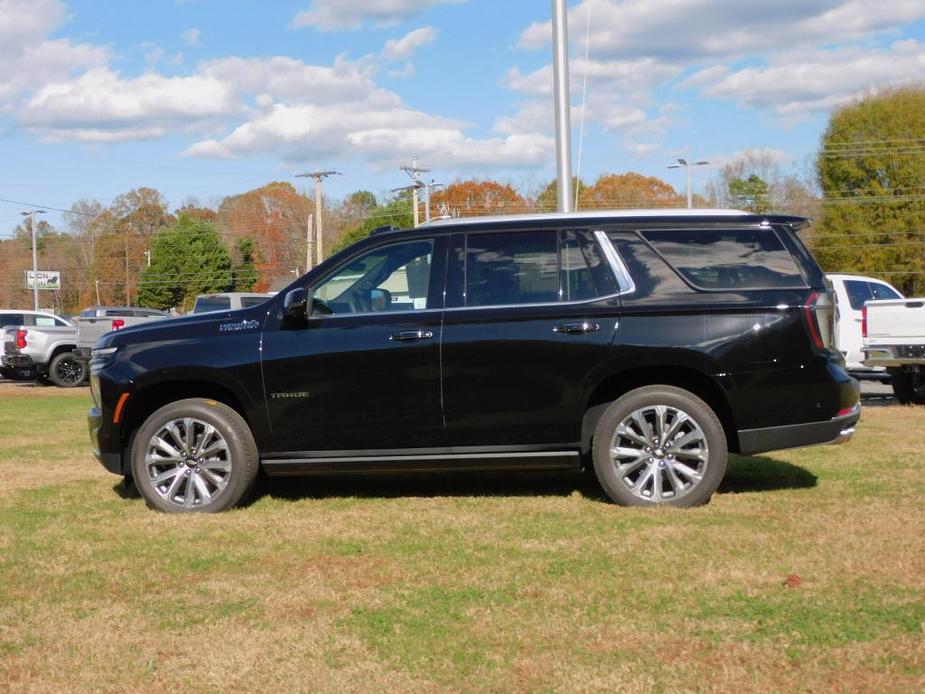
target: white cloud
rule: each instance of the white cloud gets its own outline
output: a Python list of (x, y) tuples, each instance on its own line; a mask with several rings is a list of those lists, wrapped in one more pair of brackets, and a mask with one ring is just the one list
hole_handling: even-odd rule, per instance
[(433, 43), (436, 39), (439, 33), (437, 30), (430, 26), (426, 26), (411, 31), (399, 39), (394, 39), (386, 41), (382, 51), (383, 57), (390, 61), (396, 61), (407, 60), (420, 47)]
[(389, 26), (417, 17), (436, 5), (461, 3), (469, 0), (313, 0), (309, 9), (298, 13), (292, 21), (292, 27), (299, 28), (310, 26), (325, 30), (357, 29), (366, 24), (382, 27)]
[(925, 72), (925, 45), (914, 40), (899, 41), (884, 49), (867, 49), (853, 48), (788, 54), (773, 61), (767, 66), (704, 71), (693, 75), (687, 83), (699, 87), (705, 95), (732, 101), (740, 105), (771, 110), (783, 117), (793, 118), (815, 111), (826, 111), (849, 101), (864, 91), (893, 83), (920, 80)]
[(199, 45), (201, 33), (199, 29), (195, 28), (189, 28), (183, 32), (181, 37), (184, 43), (189, 46), (195, 46)]
[(546, 162), (552, 149), (552, 139), (541, 135), (513, 134), (503, 138), (476, 139), (464, 135), (464, 123), (407, 108), (387, 93), (377, 93), (362, 101), (328, 106), (276, 104), (272, 109), (239, 126), (225, 138), (199, 141), (186, 151), (191, 156), (232, 158), (241, 156), (273, 154), (290, 161), (337, 156), (363, 158), (374, 164), (393, 163), (413, 152), (423, 157), (451, 162), (456, 166), (497, 166), (512, 167), (537, 165)]
[[(922, 44), (903, 40), (886, 49), (876, 47), (883, 37), (900, 31), (909, 23), (925, 18), (924, 0), (778, 0), (772, 3), (742, 2), (738, 0), (582, 0), (569, 10), (570, 41), (576, 58), (571, 61), (572, 98), (575, 102), (585, 71), (588, 76), (588, 102), (585, 108), (586, 121), (623, 136), (622, 147), (638, 155), (650, 151), (659, 137), (678, 124), (678, 113), (652, 108), (686, 71), (689, 75), (679, 86), (697, 90), (703, 95), (769, 111), (785, 125), (805, 117), (808, 113), (829, 110), (876, 86), (913, 80), (925, 74)], [(503, 84), (518, 94), (549, 100), (553, 82), (550, 64), (525, 74), (515, 67), (506, 72)], [(519, 36), (519, 48), (548, 50), (551, 34), (550, 21), (531, 23)], [(496, 129), (510, 131), (536, 124), (537, 106), (527, 105), (516, 115), (498, 120)], [(590, 60), (581, 59), (587, 50)]]
[(48, 35), (60, 26), (66, 19), (66, 12), (63, 4), (57, 0), (0, 0), (0, 108), (8, 109), (13, 101), (24, 91), (50, 80), (62, 79), (86, 69), (105, 65), (110, 57), (108, 47), (74, 42), (69, 39), (48, 39)]
[(24, 125), (53, 140), (119, 141), (160, 137), (175, 131), (192, 129), (219, 116), (232, 113), (239, 109), (232, 86), (207, 75), (167, 78), (153, 72), (128, 80), (108, 68), (96, 68), (85, 73), (75, 80), (49, 83), (39, 89), (22, 110), (20, 118)]
[(352, 61), (342, 56), (335, 59), (333, 66), (311, 65), (289, 57), (277, 56), (265, 59), (229, 57), (208, 62), (202, 66), (202, 73), (231, 86), (240, 93), (266, 93), (278, 100), (327, 104), (349, 101), (363, 96), (376, 88), (372, 78), (374, 67), (361, 61)]
[[(858, 39), (891, 29), (925, 17), (925, 3), (920, 0), (880, 0), (875, 3), (856, 0), (784, 0), (744, 3), (739, 0), (584, 0), (569, 11), (569, 23), (572, 42), (580, 53), (584, 52), (588, 10), (591, 14), (590, 53), (597, 59), (654, 56), (666, 61), (685, 61), (746, 55), (768, 50), (775, 51), (800, 45), (821, 45)], [(520, 34), (519, 46), (531, 50), (547, 47), (551, 36), (550, 22), (534, 22)]]

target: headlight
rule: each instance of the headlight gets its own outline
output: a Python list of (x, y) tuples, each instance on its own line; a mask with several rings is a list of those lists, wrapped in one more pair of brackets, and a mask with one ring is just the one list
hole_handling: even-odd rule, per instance
[(118, 346), (114, 346), (116, 347), (96, 348), (91, 350), (91, 358), (98, 357), (102, 357), (114, 354), (119, 348)]
[(98, 409), (101, 409), (101, 398), (99, 377), (91, 374), (90, 381), (90, 389), (92, 398), (94, 403)]

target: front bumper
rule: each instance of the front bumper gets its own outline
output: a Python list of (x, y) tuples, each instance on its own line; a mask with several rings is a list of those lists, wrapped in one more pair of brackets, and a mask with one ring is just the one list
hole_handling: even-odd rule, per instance
[(853, 435), (860, 416), (861, 407), (859, 402), (849, 412), (826, 421), (739, 431), (740, 454), (747, 455), (785, 449), (819, 445), (846, 443)]
[(92, 407), (88, 414), (88, 427), (94, 456), (98, 459), (105, 469), (114, 474), (120, 475), (124, 474), (121, 452), (117, 448), (116, 452), (108, 452), (111, 435), (105, 428), (102, 414), (98, 407)]

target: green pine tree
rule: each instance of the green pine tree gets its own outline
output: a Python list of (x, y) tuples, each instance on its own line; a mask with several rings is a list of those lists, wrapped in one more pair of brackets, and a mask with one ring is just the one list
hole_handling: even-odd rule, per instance
[(233, 285), (232, 259), (227, 249), (220, 239), (213, 223), (181, 214), (176, 223), (156, 234), (152, 241), (152, 263), (141, 272), (137, 297), (140, 305), (159, 309), (180, 308), (189, 310), (198, 294), (228, 291)]
[(234, 269), (234, 291), (241, 292), (246, 292), (251, 291), (259, 279), (255, 261), (255, 251), (253, 239), (249, 238), (241, 238), (236, 241), (235, 247), (239, 260)]

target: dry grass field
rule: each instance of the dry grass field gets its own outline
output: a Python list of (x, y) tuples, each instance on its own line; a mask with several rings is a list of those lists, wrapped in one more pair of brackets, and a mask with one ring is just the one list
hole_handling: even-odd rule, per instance
[(709, 506), (691, 511), (624, 510), (603, 501), (594, 481), (582, 475), (501, 475), (366, 479), (335, 478), (267, 483), (253, 505), (224, 515), (180, 517), (152, 513), (91, 458), (85, 426), (88, 392), (0, 386), (0, 689), (7, 691), (667, 691), (923, 691), (925, 681), (925, 409), (868, 407), (856, 438), (846, 446), (799, 450), (733, 461), (727, 481)]

